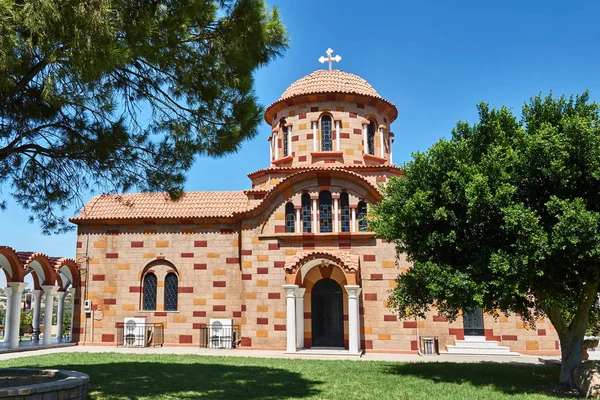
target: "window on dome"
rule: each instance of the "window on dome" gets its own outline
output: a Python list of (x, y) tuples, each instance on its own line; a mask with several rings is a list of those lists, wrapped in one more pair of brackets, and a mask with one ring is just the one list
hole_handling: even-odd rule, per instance
[(349, 197), (346, 192), (342, 192), (340, 196), (341, 221), (341, 232), (350, 232), (350, 216)]
[(374, 145), (375, 137), (375, 123), (372, 119), (368, 125), (367, 132), (367, 140), (368, 154), (373, 155), (375, 154), (375, 143)]
[(358, 225), (359, 231), (364, 232), (368, 231), (367, 218), (367, 207), (366, 202), (362, 201), (358, 203), (357, 211), (358, 215)]
[(302, 223), (303, 233), (311, 233), (311, 201), (309, 193), (304, 193), (301, 200), (302, 208)]
[(178, 303), (178, 276), (172, 272), (167, 275), (165, 279), (164, 294), (164, 311), (177, 311)]
[(288, 146), (288, 142), (289, 128), (284, 126), (283, 129), (283, 156), (286, 157), (288, 156), (288, 150), (289, 152)]
[(295, 231), (295, 214), (294, 205), (290, 202), (288, 202), (285, 207), (285, 221), (286, 233), (294, 233)]
[(157, 289), (157, 276), (153, 273), (148, 273), (144, 276), (143, 283), (143, 310), (152, 311), (156, 311)]
[(321, 191), (319, 195), (319, 210), (320, 232), (324, 233), (328, 233), (332, 232), (332, 197), (330, 191)]
[(321, 118), (321, 151), (332, 151), (332, 118), (328, 115), (326, 115)]

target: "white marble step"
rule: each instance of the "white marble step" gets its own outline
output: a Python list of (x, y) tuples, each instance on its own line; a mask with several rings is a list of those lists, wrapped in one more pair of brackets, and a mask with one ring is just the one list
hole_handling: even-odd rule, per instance
[(470, 342), (485, 342), (487, 341), (485, 336), (465, 336), (463, 341)]
[(499, 343), (496, 341), (490, 341), (480, 342), (461, 340), (456, 340), (455, 342), (455, 346), (457, 347), (478, 348), (495, 348), (499, 346)]
[(505, 356), (521, 356), (521, 354), (515, 352), (511, 352), (509, 348), (508, 349), (488, 348), (459, 348), (455, 346), (448, 345), (446, 346), (447, 354), (452, 355), (482, 355)]

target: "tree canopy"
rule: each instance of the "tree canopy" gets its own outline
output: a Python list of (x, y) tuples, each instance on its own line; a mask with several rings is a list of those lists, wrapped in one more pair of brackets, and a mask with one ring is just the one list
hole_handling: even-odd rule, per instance
[(453, 319), (464, 309), (479, 307), (490, 313), (518, 313), (533, 328), (538, 317), (548, 317), (559, 335), (563, 358), (561, 381), (569, 384), (573, 369), (581, 360), (581, 346), (590, 314), (598, 311), (597, 295), (600, 279), (600, 108), (586, 93), (570, 98), (538, 95), (523, 106), (520, 120), (507, 108), (491, 109), (488, 104), (479, 104), (479, 121), (474, 124), (458, 122), (449, 140), (442, 139), (425, 152), (415, 154), (404, 170), (404, 178), (391, 179), (385, 188), (385, 199), (373, 208), (372, 228), (383, 238), (395, 242), (399, 253), (405, 253), (413, 266), (400, 276), (388, 302), (401, 317), (422, 317), (435, 306), (439, 313)]
[(174, 199), (181, 195), (186, 172), (197, 155), (220, 156), (237, 150), (243, 141), (256, 135), (263, 111), (254, 93), (254, 72), (287, 49), (288, 40), (277, 10), (266, 6), (263, 0), (181, 0), (177, 1), (127, 0), (0, 0), (0, 194), (0, 207), (5, 207), (7, 196), (11, 195), (41, 223), (44, 232), (59, 232), (68, 228), (63, 213), (73, 203), (81, 204), (89, 191), (118, 192), (134, 189), (168, 192)]

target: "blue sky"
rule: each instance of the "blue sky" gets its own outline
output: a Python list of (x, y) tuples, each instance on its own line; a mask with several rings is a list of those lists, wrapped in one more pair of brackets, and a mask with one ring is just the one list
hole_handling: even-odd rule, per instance
[[(263, 105), (271, 104), (295, 80), (317, 69), (324, 68), (317, 60), (329, 46), (343, 58), (336, 68), (362, 76), (384, 97), (398, 106), (399, 116), (391, 131), (395, 133), (394, 162), (409, 161), (412, 152), (425, 150), (441, 137), (448, 136), (457, 120), (476, 121), (475, 105), (483, 100), (497, 107), (506, 105), (518, 113), (524, 101), (539, 93), (571, 94), (590, 89), (592, 100), (600, 100), (600, 1), (506, 1), (499, 2), (471, 1), (381, 1), (363, 2), (346, 0), (326, 1), (306, 0), (300, 1), (266, 0), (279, 8), (291, 40), (291, 47), (284, 55), (259, 71), (256, 76), (256, 91)], [(187, 190), (236, 190), (250, 188), (248, 173), (267, 166), (269, 154), (267, 140), (270, 130), (264, 123), (257, 138), (243, 145), (239, 153), (220, 159), (199, 159), (188, 175)], [(10, 201), (6, 212), (0, 213), (0, 243), (17, 249), (42, 251), (50, 255), (75, 257), (75, 233), (51, 236), (41, 235), (38, 223), (28, 223), (28, 214)], [(7, 195), (11, 188), (4, 188), (2, 195)]]

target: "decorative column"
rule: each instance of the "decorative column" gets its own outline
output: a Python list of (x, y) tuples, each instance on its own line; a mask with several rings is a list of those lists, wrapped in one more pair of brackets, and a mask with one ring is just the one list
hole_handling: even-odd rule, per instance
[(389, 137), (390, 144), (389, 145), (389, 160), (390, 164), (393, 164), (392, 151), (393, 144), (394, 140), (394, 134), (390, 132)]
[(275, 160), (279, 159), (279, 154), (278, 137), (279, 139), (278, 131), (274, 131), (273, 134), (274, 148)]
[(335, 195), (337, 196), (333, 198), (333, 205), (334, 211), (333, 209), (334, 217), (334, 228), (333, 232), (338, 234), (339, 230), (339, 218), (338, 214), (339, 206), (339, 195)]
[(354, 355), (360, 351), (360, 327), (359, 304), (359, 296), (362, 289), (357, 285), (346, 285), (345, 288), (348, 295), (348, 311), (349, 333), (349, 352)]
[(32, 291), (33, 297), (33, 310), (32, 323), (33, 331), (32, 340), (38, 341), (40, 332), (40, 320), (41, 302), (43, 291), (38, 289)]
[(269, 146), (269, 162), (271, 166), (273, 159), (273, 152), (272, 141), (272, 137), (270, 137), (268, 138)]
[(370, 121), (366, 120), (364, 120), (362, 121), (363, 129), (363, 154), (368, 154), (368, 136), (367, 138), (368, 133), (367, 132)]
[(380, 157), (383, 158), (385, 157), (384, 146), (384, 130), (383, 126), (380, 126), (379, 129), (379, 135), (380, 141), (379, 139), (380, 145)]
[(65, 297), (67, 293), (66, 291), (59, 291), (56, 293), (57, 301), (57, 341), (62, 342), (63, 333), (64, 311), (64, 303)]
[(50, 345), (52, 336), (52, 323), (53, 307), (54, 297), (58, 289), (58, 286), (48, 285), (43, 285), (42, 288), (44, 292), (45, 296), (45, 307), (44, 324), (43, 341), (43, 345)]
[(7, 298), (7, 302), (6, 317), (4, 342), (8, 342), (9, 349), (16, 349), (19, 347), (20, 333), (20, 321), (22, 302), (22, 298), (23, 290), (27, 287), (28, 283), (20, 282), (7, 282), (8, 287), (5, 290)]
[(312, 199), (312, 206), (313, 224), (313, 228), (312, 233), (317, 233), (318, 229), (318, 205), (316, 197), (315, 199)]
[(295, 206), (296, 225), (295, 229), (296, 233), (302, 233), (302, 229), (301, 210), (301, 206)]
[(351, 232), (356, 232), (356, 211), (357, 207), (356, 205), (352, 206), (352, 205), (350, 206), (351, 210)]
[(292, 285), (284, 284), (283, 287), (286, 293), (286, 300), (287, 304), (286, 313), (286, 325), (287, 341), (286, 352), (291, 353), (296, 351), (296, 339), (297, 335), (296, 330), (296, 315), (295, 294), (295, 290), (300, 287), (297, 285)]
[(69, 335), (70, 341), (71, 343), (73, 340), (73, 326), (74, 320), (75, 314), (74, 316), (75, 306), (75, 302), (76, 288), (72, 287), (68, 289), (68, 291), (71, 295), (71, 319)]
[(296, 346), (298, 350), (304, 348), (304, 296), (306, 289), (304, 288), (297, 288), (295, 291), (296, 300), (295, 298), (296, 314)]
[(312, 121), (313, 135), (313, 150), (314, 152), (318, 151), (317, 148), (317, 125), (318, 121), (317, 120), (313, 120), (315, 121)]
[(340, 123), (341, 123), (339, 119), (337, 119), (335, 120), (336, 138), (336, 151), (340, 151)]

